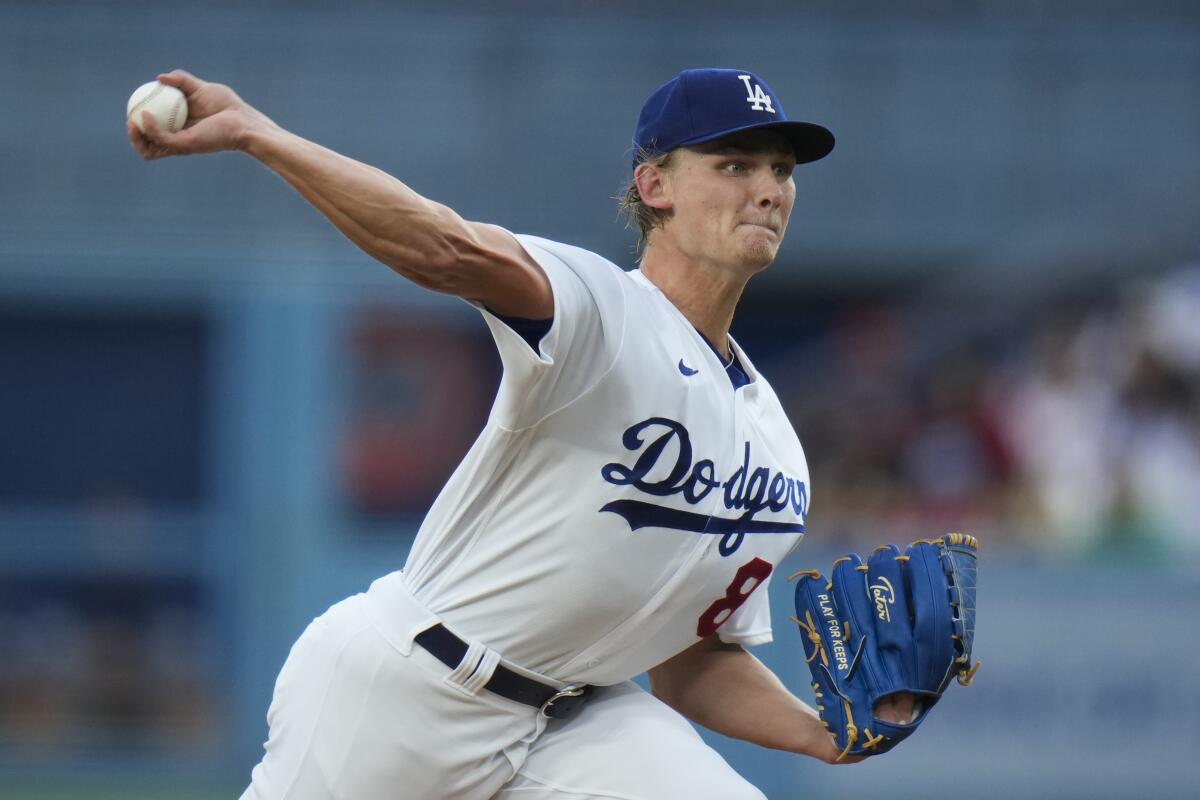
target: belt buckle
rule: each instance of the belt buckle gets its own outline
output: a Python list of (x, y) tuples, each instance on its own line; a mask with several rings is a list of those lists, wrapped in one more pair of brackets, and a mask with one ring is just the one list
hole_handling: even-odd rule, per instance
[[(585, 685), (569, 685), (558, 691), (550, 697), (541, 705), (539, 713), (546, 718), (559, 719), (566, 719), (574, 715), (589, 692), (590, 686)], [(565, 701), (559, 706), (560, 701)]]

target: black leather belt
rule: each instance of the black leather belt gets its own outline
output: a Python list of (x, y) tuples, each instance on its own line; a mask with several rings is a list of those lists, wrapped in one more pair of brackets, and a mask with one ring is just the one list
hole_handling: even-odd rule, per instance
[[(484, 688), (505, 698), (538, 708), (545, 717), (556, 719), (568, 719), (578, 712), (595, 688), (589, 685), (569, 685), (560, 690), (523, 676), (498, 663)], [(453, 670), (457, 668), (467, 653), (468, 645), (442, 625), (438, 624), (418, 634), (413, 640)]]

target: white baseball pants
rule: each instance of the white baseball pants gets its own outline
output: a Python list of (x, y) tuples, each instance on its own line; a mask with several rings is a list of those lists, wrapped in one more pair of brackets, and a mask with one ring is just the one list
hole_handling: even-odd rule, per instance
[(240, 800), (566, 800), (573, 797), (615, 800), (765, 800), (761, 793), (733, 771), (681, 716), (631, 682), (600, 689), (571, 721), (545, 720), (535, 708), (506, 699), (480, 688), (491, 669), (475, 665), (490, 663), (484, 648), (473, 644), (459, 669), (452, 670), (412, 641), (414, 635), (438, 620), (410, 596), (399, 572), (377, 580), (369, 591), (338, 603), (310, 624), (292, 649), (278, 677), (268, 715), (269, 735), (264, 754)]

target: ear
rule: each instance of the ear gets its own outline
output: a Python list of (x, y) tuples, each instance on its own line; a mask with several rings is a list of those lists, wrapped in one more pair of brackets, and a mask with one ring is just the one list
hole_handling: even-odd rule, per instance
[(644, 203), (653, 208), (661, 210), (670, 210), (673, 206), (669, 176), (668, 171), (659, 166), (646, 163), (642, 163), (637, 166), (634, 177), (640, 195)]

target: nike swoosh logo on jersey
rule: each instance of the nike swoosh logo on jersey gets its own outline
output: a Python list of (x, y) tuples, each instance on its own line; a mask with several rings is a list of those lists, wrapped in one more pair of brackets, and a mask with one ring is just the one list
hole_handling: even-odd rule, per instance
[(678, 362), (678, 368), (682, 375), (689, 377), (698, 373), (699, 369), (694, 369), (686, 366), (682, 358)]

